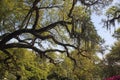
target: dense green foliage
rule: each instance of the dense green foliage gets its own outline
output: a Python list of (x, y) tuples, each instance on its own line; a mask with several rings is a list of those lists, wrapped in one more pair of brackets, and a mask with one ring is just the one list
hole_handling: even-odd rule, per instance
[[(75, 59), (76, 57), (77, 64), (75, 67), (74, 62), (64, 55), (54, 53), (50, 53), (53, 55), (49, 55), (55, 60), (57, 64), (55, 65), (54, 65), (51, 63), (49, 63), (47, 58), (42, 58), (42, 59), (37, 56), (34, 52), (23, 49), (14, 49), (9, 51), (13, 54), (10, 55), (12, 56), (11, 58), (7, 58), (8, 56), (4, 55), (4, 53), (1, 52), (1, 59), (8, 59), (0, 65), (0, 70), (1, 70), (0, 74), (1, 74), (0, 78), (2, 79), (7, 78), (9, 80), (14, 80), (18, 78), (19, 77), (23, 80), (35, 80), (46, 79), (48, 78), (50, 80), (57, 79), (55, 80), (68, 79), (73, 79), (71, 80), (78, 79), (82, 79), (84, 80), (89, 79), (89, 80), (93, 79), (100, 78), (99, 73), (95, 72), (97, 71), (96, 65), (94, 61), (94, 60), (98, 60), (95, 55), (93, 57), (91, 54), (91, 58), (93, 59), (87, 59), (89, 58), (78, 55), (76, 51), (71, 53), (71, 54)], [(87, 56), (90, 55), (89, 53)], [(4, 56), (3, 58), (3, 54)]]
[[(1, 76), (0, 78), (7, 78), (9, 80), (15, 80), (15, 78), (19, 77), (17, 76), (21, 77), (22, 80), (35, 80), (46, 79), (49, 71), (51, 66), (38, 57), (36, 54), (31, 51), (30, 51), (23, 49), (14, 49), (9, 51), (13, 54), (11, 54), (12, 57), (11, 58), (7, 58), (5, 62), (4, 62), (0, 65), (1, 67), (0, 66), (1, 74), (0, 72)], [(1, 53), (2, 56), (1, 57), (0, 55), (1, 59), (6, 59), (4, 58), (9, 57), (5, 55), (3, 58), (3, 55), (5, 54)]]

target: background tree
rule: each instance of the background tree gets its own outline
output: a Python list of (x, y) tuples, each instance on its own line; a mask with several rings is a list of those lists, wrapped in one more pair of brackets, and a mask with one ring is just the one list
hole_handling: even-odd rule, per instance
[(114, 25), (118, 22), (119, 24), (120, 20), (120, 3), (116, 3), (118, 4), (112, 6), (109, 8), (108, 9), (106, 12), (106, 15), (107, 19), (105, 21), (105, 27), (106, 25), (109, 30), (111, 26), (116, 26)]
[[(119, 57), (120, 59), (119, 52), (119, 45), (120, 47), (119, 40), (120, 32), (120, 28), (118, 28), (113, 35), (113, 37), (117, 39), (117, 40), (111, 48), (110, 53), (106, 55), (105, 61), (106, 60), (103, 64), (102, 67), (103, 65), (103, 73), (107, 73), (103, 75), (106, 77), (110, 77), (112, 76), (119, 75), (120, 74), (119, 71), (120, 73), (119, 68)], [(110, 30), (111, 26), (115, 26), (115, 24), (120, 22), (120, 7), (119, 9), (120, 5), (118, 2), (118, 4), (111, 7), (106, 11), (107, 20), (105, 22), (106, 25), (104, 26), (107, 26), (108, 30), (109, 28)]]
[(103, 71), (105, 74), (104, 75), (107, 79), (107, 77), (111, 77), (117, 75), (119, 75), (120, 73), (120, 66), (119, 68), (120, 64), (120, 58), (119, 60), (120, 56), (120, 53), (119, 55), (120, 50), (119, 52), (120, 45), (119, 41), (115, 43), (113, 47), (112, 45), (112, 48), (109, 54), (106, 55), (106, 61), (104, 65)]
[(119, 60), (120, 56), (120, 55), (119, 51), (120, 53), (119, 47), (120, 49), (119, 35), (120, 31), (119, 30), (120, 28), (118, 28), (113, 35), (113, 38), (114, 36), (117, 40), (111, 48), (110, 52), (109, 53), (108, 55), (107, 53), (105, 60), (106, 60), (104, 64), (104, 67), (103, 72), (107, 73), (104, 75), (107, 77), (111, 77), (117, 75), (119, 75), (120, 73), (119, 74), (120, 70), (119, 68), (120, 62), (120, 58)]

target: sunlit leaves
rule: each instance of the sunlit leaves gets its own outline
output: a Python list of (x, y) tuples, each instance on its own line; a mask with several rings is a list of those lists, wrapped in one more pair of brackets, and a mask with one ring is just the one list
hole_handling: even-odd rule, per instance
[(76, 20), (84, 21), (88, 21), (89, 20), (89, 16), (87, 12), (85, 11), (84, 7), (76, 6), (73, 11), (72, 14)]

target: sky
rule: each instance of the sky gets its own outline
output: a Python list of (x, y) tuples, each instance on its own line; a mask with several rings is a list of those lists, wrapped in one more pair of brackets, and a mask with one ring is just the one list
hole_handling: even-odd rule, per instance
[[(107, 28), (103, 27), (103, 24), (101, 23), (101, 19), (105, 18), (105, 16), (104, 15), (96, 15), (96, 14), (92, 14), (91, 20), (92, 19), (92, 21), (98, 33), (101, 36), (101, 38), (105, 40), (105, 44), (104, 45), (110, 46), (108, 47), (108, 50), (105, 51), (105, 54), (109, 53), (110, 47), (113, 46), (115, 41), (116, 41), (116, 39), (112, 37), (113, 34), (115, 30), (118, 28), (119, 25), (117, 24), (115, 28), (114, 27), (111, 27), (111, 29), (110, 30), (107, 30)], [(114, 0), (113, 4), (112, 5), (114, 5), (115, 3), (118, 3), (119, 0)], [(102, 58), (102, 55), (101, 54), (98, 54), (99, 57)], [(103, 12), (105, 12), (105, 10)], [(115, 28), (116, 28), (116, 29)]]
[(101, 38), (105, 40), (104, 46), (108, 46), (108, 50), (106, 50), (104, 55), (100, 54), (102, 53), (97, 53), (98, 56), (101, 60), (104, 56), (105, 58), (105, 55), (109, 53), (110, 49), (110, 48), (114, 43), (116, 40), (116, 39), (112, 37), (112, 36), (114, 32), (114, 28), (111, 28), (111, 30), (107, 30), (107, 28), (103, 27), (103, 24), (101, 23), (101, 19), (105, 18), (101, 15), (102, 16), (99, 16), (95, 14), (93, 14), (92, 17), (92, 21), (97, 31), (98, 35), (100, 35)]
[[(113, 45), (116, 40), (112, 37), (113, 34), (115, 30), (116, 27), (117, 30), (118, 27), (118, 23), (114, 29), (114, 27), (111, 27), (111, 30), (108, 30), (104, 27), (103, 29), (103, 24), (101, 23), (101, 19), (104, 19), (106, 17), (104, 15), (100, 15), (92, 14), (92, 20), (96, 28), (96, 30), (97, 30), (99, 35), (106, 41), (105, 44), (111, 46)], [(116, 5), (114, 4), (119, 3), (119, 0), (114, 0), (113, 3), (113, 4), (110, 5)], [(103, 14), (104, 14), (106, 9), (104, 9)], [(108, 8), (108, 7), (107, 6), (107, 8)]]
[(101, 15), (102, 16), (99, 16), (95, 14), (93, 14), (92, 17), (92, 22), (93, 22), (98, 33), (101, 37), (102, 38), (105, 40), (105, 45), (107, 45), (112, 46), (115, 41), (115, 40), (112, 36), (114, 32), (115, 29), (111, 27), (111, 30), (107, 30), (107, 28), (103, 27), (103, 22), (102, 24), (101, 19), (105, 18)]

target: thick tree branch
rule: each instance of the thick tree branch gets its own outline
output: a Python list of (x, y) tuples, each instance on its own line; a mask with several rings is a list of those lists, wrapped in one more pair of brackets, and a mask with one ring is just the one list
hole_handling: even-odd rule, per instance
[(49, 49), (42, 52), (45, 52), (43, 53), (54, 52), (58, 52), (63, 53), (67, 51), (56, 49)]
[(22, 34), (23, 33), (32, 33), (33, 31), (29, 29), (21, 29), (23, 30), (18, 30), (14, 32), (12, 32), (12, 33), (5, 36), (0, 42), (1, 45), (0, 46), (3, 47), (1, 46), (7, 43), (5, 42), (7, 42), (13, 38), (14, 38), (18, 35)]
[(32, 27), (33, 31), (35, 29), (39, 20), (39, 10), (37, 6), (35, 9), (36, 15), (34, 25)]
[[(37, 5), (40, 0), (36, 0), (33, 2), (33, 6), (32, 6), (27, 14), (24, 19), (21, 25), (20, 24), (20, 28), (21, 30), (24, 26), (26, 22), (26, 24), (25, 29), (27, 26), (27, 25), (29, 22), (31, 16), (35, 9), (36, 11), (36, 16), (37, 16), (38, 16), (39, 13), (37, 12), (39, 11), (37, 7)], [(37, 21), (38, 18), (36, 17), (35, 23), (34, 26), (35, 27), (37, 23), (38, 19)], [(27, 21), (27, 19), (28, 19), (28, 20)]]
[(15, 48), (22, 48), (31, 49), (36, 52), (42, 57), (44, 54), (42, 53), (45, 53), (41, 50), (33, 46), (26, 44), (14, 43), (10, 43), (12, 44), (8, 44), (2, 47), (0, 47), (0, 50), (8, 49)]
[(58, 25), (63, 25), (64, 26), (66, 24), (71, 24), (71, 22), (62, 21), (58, 21), (58, 22), (53, 23), (45, 27), (41, 28), (38, 30), (35, 31), (41, 33), (49, 30), (57, 26)]
[(57, 5), (54, 6), (50, 6), (44, 7), (37, 8), (40, 9), (48, 9), (55, 8), (59, 8), (63, 6)]
[[(4, 47), (3, 48), (3, 50), (1, 47), (0, 50), (1, 50), (8, 55), (11, 55), (9, 54), (10, 53), (5, 50), (4, 49), (16, 48), (24, 48), (31, 49), (38, 53), (42, 59), (43, 56), (49, 59), (51, 63), (55, 64), (54, 60), (50, 57), (47, 55), (46, 54), (46, 53), (53, 52), (58, 52), (63, 53), (67, 51), (56, 49), (50, 49), (43, 51), (37, 48), (30, 45), (23, 44), (15, 43), (10, 43), (12, 44), (8, 44)], [(10, 57), (12, 56), (9, 56), (9, 57), (5, 59), (5, 61), (12, 58)], [(0, 61), (1, 61), (1, 60), (0, 59)]]
[[(42, 56), (43, 55), (46, 53), (51, 52), (57, 52), (64, 53), (66, 51), (57, 49), (51, 49), (45, 50), (43, 51), (33, 46), (26, 44), (14, 43), (10, 43), (12, 44), (7, 44), (7, 45), (1, 48), (0, 49), (1, 50), (3, 51), (4, 49), (17, 48), (25, 48), (34, 50), (36, 52)], [(8, 52), (7, 54), (9, 55)]]
[[(4, 45), (10, 40), (13, 38), (15, 38), (19, 35), (25, 33), (29, 33), (35, 35), (37, 34), (35, 33), (39, 33), (39, 34), (51, 29), (55, 27), (57, 27), (55, 26), (59, 24), (63, 25), (68, 24), (72, 24), (69, 22), (61, 21), (57, 21), (59, 22), (56, 22), (45, 27), (37, 30), (25, 29), (23, 29), (15, 31), (10, 34), (6, 35), (3, 39), (1, 39), (0, 43), (1, 45), (0, 46), (3, 47), (3, 45)], [(36, 36), (39, 37), (41, 39), (44, 37)], [(46, 37), (46, 39), (47, 39), (47, 38)], [(60, 43), (59, 42), (59, 44), (60, 44)]]
[(71, 15), (75, 5), (77, 1), (78, 0), (73, 0), (72, 6), (69, 12), (68, 17), (72, 18), (72, 16)]
[(37, 52), (42, 53), (44, 52), (35, 47), (27, 44), (15, 43), (9, 43), (11, 44), (6, 44), (6, 45), (0, 48), (0, 50), (12, 48), (25, 48), (32, 49)]
[(76, 49), (78, 48), (74, 46), (74, 45), (62, 43), (56, 40), (52, 35), (44, 36), (43, 36), (36, 34), (33, 33), (33, 35), (43, 40), (50, 39), (51, 39), (57, 44), (63, 46), (71, 47)]

